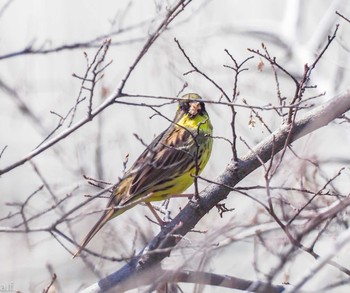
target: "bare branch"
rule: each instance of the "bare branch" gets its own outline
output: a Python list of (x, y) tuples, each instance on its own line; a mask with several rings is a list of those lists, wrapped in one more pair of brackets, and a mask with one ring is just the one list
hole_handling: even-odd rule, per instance
[(299, 292), (299, 289), (306, 283), (319, 271), (326, 265), (327, 265), (336, 254), (338, 254), (343, 247), (350, 242), (350, 229), (347, 229), (339, 235), (334, 243), (328, 248), (328, 252), (326, 253), (315, 262), (310, 269), (308, 273), (299, 280), (291, 289), (286, 291), (286, 292), (293, 293)]
[(336, 14), (345, 20), (350, 23), (350, 19), (346, 17), (342, 14), (340, 12), (336, 11)]
[[(180, 270), (176, 271), (168, 270), (164, 270), (156, 266), (150, 270), (138, 274), (136, 279), (122, 284), (113, 289), (119, 292), (123, 292), (135, 288), (148, 285), (152, 287), (146, 292), (151, 292), (156, 289), (167, 283), (190, 283), (208, 285), (241, 290), (246, 290), (250, 292), (262, 292), (258, 290), (264, 285), (268, 285), (263, 282), (247, 280), (227, 275), (221, 275), (198, 271)], [(283, 286), (269, 286), (270, 291), (265, 292), (282, 292), (286, 288)], [(83, 290), (82, 293), (95, 292), (91, 291)]]
[(54, 282), (56, 281), (57, 277), (58, 276), (54, 273), (52, 276), (50, 283), (42, 292), (44, 293), (48, 293), (51, 292), (50, 288), (52, 287)]
[(15, 162), (0, 170), (0, 175), (4, 174), (25, 163), (51, 147), (52, 146), (64, 139), (89, 122), (103, 111), (110, 106), (119, 98), (123, 96), (123, 91), (126, 83), (132, 73), (141, 60), (145, 55), (150, 47), (157, 39), (160, 35), (174, 18), (179, 13), (192, 1), (190, 0), (180, 0), (171, 10), (170, 8), (164, 19), (157, 28), (154, 33), (150, 35), (142, 49), (126, 73), (115, 93), (106, 98), (106, 100), (93, 110), (91, 111), (90, 115), (89, 115), (76, 123), (37, 148), (29, 153), (21, 159)]
[[(307, 113), (294, 123), (291, 134), (291, 125), (283, 125), (263, 141), (256, 146), (253, 150), (244, 156), (237, 162), (232, 162), (227, 166), (225, 171), (215, 180), (218, 184), (212, 184), (202, 191), (198, 200), (190, 201), (174, 219), (172, 222), (163, 227), (161, 231), (135, 258), (117, 272), (113, 273), (85, 290), (85, 292), (100, 292), (111, 288), (134, 276), (135, 273), (143, 271), (153, 266), (169, 255), (169, 251), (179, 242), (181, 238), (173, 236), (174, 232), (177, 235), (184, 235), (194, 228), (197, 223), (207, 212), (221, 201), (226, 198), (233, 187), (249, 174), (261, 165), (261, 160), (266, 163), (270, 158), (273, 146), (276, 153), (284, 148), (286, 140), (290, 143), (321, 127), (326, 125), (350, 109), (350, 90), (349, 90)], [(226, 184), (230, 188), (225, 187)]]

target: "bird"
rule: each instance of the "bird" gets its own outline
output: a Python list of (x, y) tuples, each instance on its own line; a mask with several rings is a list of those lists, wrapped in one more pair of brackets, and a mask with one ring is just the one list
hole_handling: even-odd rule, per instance
[(213, 127), (202, 98), (197, 93), (187, 93), (179, 100), (176, 114), (169, 127), (156, 137), (147, 147), (121, 179), (119, 183), (114, 187), (105, 210), (100, 218), (83, 240), (73, 258), (79, 255), (84, 248), (102, 227), (110, 220), (116, 217), (137, 204), (143, 202), (147, 205), (160, 223), (160, 218), (154, 210), (150, 202), (157, 201), (161, 201), (172, 197), (179, 196), (190, 186), (193, 184), (195, 176), (199, 175), (207, 164), (211, 154), (213, 142), (212, 131), (213, 133)]

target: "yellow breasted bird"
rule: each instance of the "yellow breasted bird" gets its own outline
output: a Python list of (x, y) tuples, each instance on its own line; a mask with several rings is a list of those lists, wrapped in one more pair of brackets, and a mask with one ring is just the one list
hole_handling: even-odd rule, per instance
[[(118, 185), (114, 188), (106, 208), (102, 216), (87, 235), (73, 257), (79, 255), (81, 251), (102, 227), (106, 222), (115, 217), (139, 203), (144, 202), (151, 208), (150, 202), (155, 201), (160, 201), (180, 194), (188, 188), (194, 181), (194, 176), (201, 173), (208, 161), (211, 153), (213, 141), (212, 136), (212, 125), (204, 104), (198, 94), (190, 93), (183, 96), (179, 103), (175, 117), (172, 124), (163, 132), (155, 138), (125, 174)], [(151, 209), (156, 216), (155, 210)]]

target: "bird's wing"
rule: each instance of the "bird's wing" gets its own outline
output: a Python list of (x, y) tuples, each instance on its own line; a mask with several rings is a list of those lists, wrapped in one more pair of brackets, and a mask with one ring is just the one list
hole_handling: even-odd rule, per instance
[(179, 127), (170, 127), (156, 138), (147, 148), (136, 161), (128, 173), (133, 177), (128, 194), (123, 196), (120, 204), (126, 204), (141, 196), (145, 196), (150, 192), (152, 192), (152, 187), (162, 184), (179, 174), (183, 173), (191, 163), (195, 161), (195, 150), (196, 148), (195, 141), (192, 134), (186, 129)]
[(102, 216), (85, 238), (77, 251), (73, 257), (79, 255), (82, 250), (107, 221), (123, 212), (123, 208), (116, 208), (116, 206), (121, 206), (132, 202), (142, 196), (146, 196), (152, 189), (156, 185), (161, 184), (175, 175), (184, 172), (187, 167), (194, 161), (193, 148), (195, 144), (193, 137), (186, 129), (175, 127), (170, 127), (158, 136), (147, 148), (136, 161), (129, 171), (125, 175), (113, 193)]

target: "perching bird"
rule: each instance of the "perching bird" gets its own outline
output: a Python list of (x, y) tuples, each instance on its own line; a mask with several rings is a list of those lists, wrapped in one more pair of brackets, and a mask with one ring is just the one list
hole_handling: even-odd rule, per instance
[(194, 181), (194, 176), (199, 175), (207, 163), (211, 153), (213, 140), (212, 137), (212, 124), (199, 95), (191, 93), (183, 96), (179, 103), (175, 117), (172, 124), (163, 132), (155, 138), (125, 174), (118, 185), (114, 188), (106, 208), (102, 216), (87, 235), (73, 257), (79, 255), (82, 250), (107, 221), (119, 215), (141, 202), (145, 202), (157, 217), (155, 212), (151, 207), (150, 202), (164, 200), (173, 196), (177, 196), (187, 189)]

